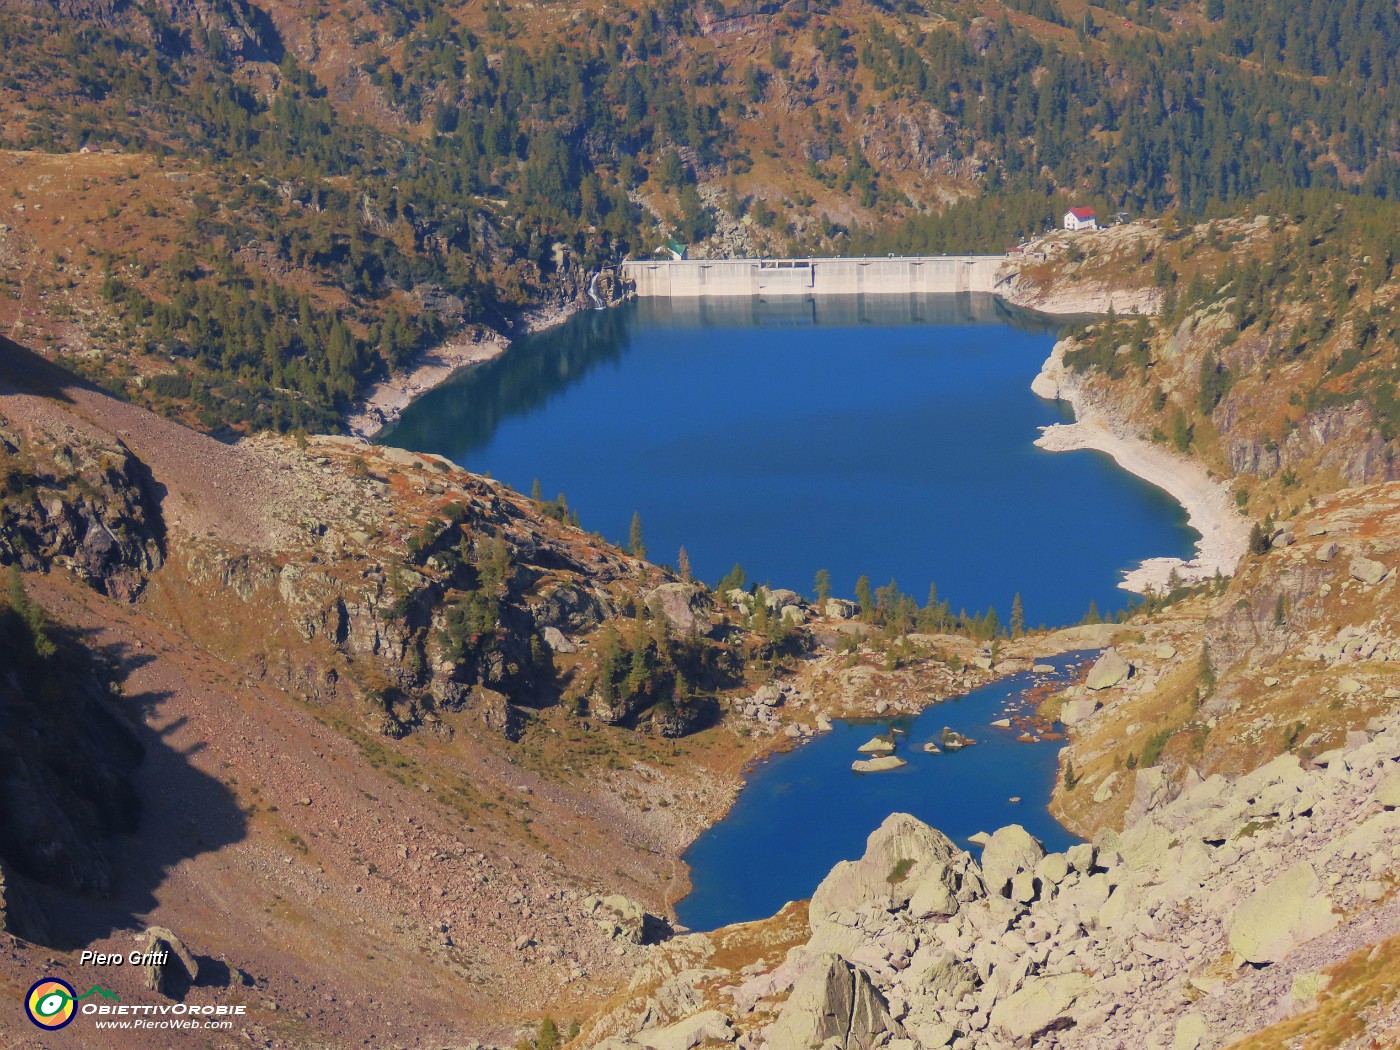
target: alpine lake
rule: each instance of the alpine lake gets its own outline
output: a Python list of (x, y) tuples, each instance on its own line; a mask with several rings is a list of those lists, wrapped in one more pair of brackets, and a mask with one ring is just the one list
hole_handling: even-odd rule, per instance
[[(954, 611), (995, 608), (1003, 624), (1018, 593), (1030, 626), (1075, 623), (1092, 604), (1106, 614), (1123, 608), (1132, 596), (1117, 586), (1124, 572), (1148, 557), (1189, 555), (1196, 536), (1177, 502), (1096, 452), (1048, 453), (1032, 445), (1041, 427), (1073, 419), (1067, 407), (1039, 399), (1029, 388), (1063, 323), (1009, 308), (990, 295), (800, 299), (637, 300), (612, 309), (582, 312), (556, 327), (519, 339), (500, 358), (463, 370), (413, 403), (380, 442), (441, 455), (528, 493), (537, 480), (546, 498), (563, 492), (583, 526), (625, 544), (634, 513), (640, 516), (650, 560), (675, 565), (684, 546), (694, 575), (713, 584), (738, 562), (750, 580), (810, 593), (817, 570), (829, 570), (835, 596), (851, 597), (862, 574), (877, 587), (893, 580), (922, 603), (932, 585)], [(866, 837), (891, 811), (912, 812), (966, 847), (966, 835), (1019, 822), (1053, 849), (1074, 841), (1047, 813), (1059, 745), (1018, 743), (987, 724), (1041, 680), (1064, 675), (1088, 653), (1054, 658), (1054, 675), (1016, 675), (933, 707), (915, 720), (838, 722), (832, 732), (759, 765), (728, 815), (687, 851), (694, 889), (676, 908), (681, 922), (694, 930), (763, 917), (810, 893), (837, 861), (861, 855)], [(874, 734), (899, 731), (907, 767), (860, 777), (849, 770), (858, 746)], [(921, 752), (945, 725), (980, 741), (954, 755)]]

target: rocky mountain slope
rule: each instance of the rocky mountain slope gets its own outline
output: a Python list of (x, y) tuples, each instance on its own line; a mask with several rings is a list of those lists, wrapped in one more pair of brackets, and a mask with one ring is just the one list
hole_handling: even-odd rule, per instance
[[(1242, 777), (1210, 776), (1165, 804), (1147, 798), (1121, 833), (1106, 832), (1063, 853), (1048, 853), (1018, 825), (988, 835), (977, 861), (936, 831), (905, 815), (894, 814), (872, 833), (862, 858), (838, 865), (814, 893), (808, 912), (808, 940), (782, 952), (750, 934), (747, 954), (720, 951), (739, 931), (684, 937), (667, 946), (632, 985), (651, 1007), (639, 1027), (619, 1011), (595, 1022), (584, 1042), (606, 1048), (694, 1046), (702, 1038), (751, 1047), (867, 1047), (1160, 1046), (1214, 1048), (1279, 1024), (1255, 1040), (1321, 1038), (1330, 1046), (1382, 1046), (1400, 1035), (1400, 1007), (1393, 994), (1376, 997), (1358, 978), (1356, 959), (1393, 968), (1396, 921), (1393, 873), (1400, 856), (1400, 722), (1390, 715), (1306, 763), (1285, 755)], [(1352, 996), (1355, 1033), (1338, 1024), (1337, 1005)]]

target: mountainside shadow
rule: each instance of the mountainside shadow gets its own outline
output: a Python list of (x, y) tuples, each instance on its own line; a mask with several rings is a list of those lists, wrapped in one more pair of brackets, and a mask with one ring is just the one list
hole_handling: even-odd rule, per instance
[(18, 893), (9, 901), (11, 930), (28, 940), (62, 951), (77, 950), (126, 930), (143, 930), (169, 873), (184, 861), (244, 839), (248, 824), (230, 789), (188, 760), (203, 744), (177, 749), (167, 739), (184, 724), (180, 719), (157, 730), (146, 723), (171, 696), (158, 691), (123, 697), (112, 686), (121, 676), (156, 657), (118, 645), (96, 646), (86, 630), (49, 625), (44, 632), (57, 650), (49, 659), (37, 658), (26, 638), (28, 627), (6, 608), (0, 618), (0, 676), (0, 856)]

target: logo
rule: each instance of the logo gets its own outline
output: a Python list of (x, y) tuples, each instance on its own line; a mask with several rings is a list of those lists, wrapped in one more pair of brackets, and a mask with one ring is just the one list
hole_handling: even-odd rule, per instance
[(25, 998), (25, 1011), (32, 1023), (45, 1030), (58, 1030), (70, 1024), (77, 1012), (76, 1002), (94, 995), (111, 1000), (120, 1001), (114, 992), (95, 985), (82, 995), (77, 995), (74, 988), (65, 981), (55, 978), (45, 978), (35, 983), (29, 990)]

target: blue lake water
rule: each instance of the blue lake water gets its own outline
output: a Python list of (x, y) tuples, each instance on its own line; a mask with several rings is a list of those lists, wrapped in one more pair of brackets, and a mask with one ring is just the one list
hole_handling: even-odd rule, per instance
[[(1036, 681), (1064, 680), (1089, 654), (1071, 653), (1046, 660), (1057, 667), (1055, 675), (1018, 674), (929, 708), (915, 719), (836, 722), (832, 732), (758, 765), (727, 817), (701, 835), (682, 858), (691, 866), (694, 890), (676, 906), (679, 921), (696, 931), (771, 916), (789, 901), (808, 897), (837, 861), (861, 857), (868, 836), (891, 812), (907, 812), (940, 829), (962, 848), (971, 849), (966, 837), (1017, 822), (1055, 851), (1077, 842), (1045, 809), (1056, 777), (1059, 742), (1017, 743), (1017, 733), (989, 726)], [(856, 774), (849, 769), (859, 746), (876, 734), (895, 728), (905, 729), (897, 753), (910, 764), (886, 773)], [(935, 755), (922, 752), (922, 744), (938, 740), (945, 725), (978, 741), (974, 747)]]
[(585, 527), (625, 542), (633, 512), (640, 513), (652, 560), (674, 565), (683, 545), (696, 575), (713, 583), (738, 561), (752, 580), (809, 592), (817, 569), (829, 568), (838, 595), (851, 596), (862, 573), (878, 587), (892, 579), (922, 602), (932, 582), (955, 610), (995, 607), (1004, 623), (1019, 591), (1030, 625), (1075, 622), (1093, 599), (1102, 610), (1122, 608), (1130, 596), (1116, 587), (1122, 572), (1147, 557), (1188, 554), (1194, 538), (1177, 503), (1094, 452), (1050, 454), (1032, 447), (1039, 427), (1068, 419), (1066, 408), (1037, 399), (1028, 386), (1055, 340), (1055, 327), (984, 296), (929, 296), (764, 303), (758, 300), (636, 301), (617, 309), (584, 313), (551, 330), (519, 340), (501, 359), (464, 371), (414, 404), (381, 441), (440, 454), (527, 492), (537, 478), (547, 498), (563, 491)]

